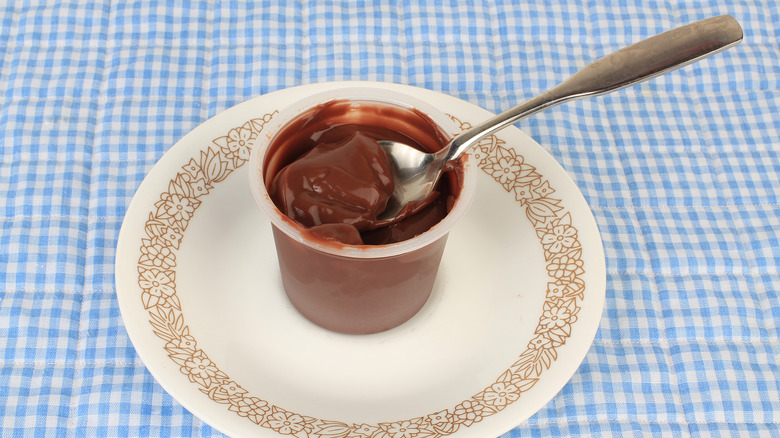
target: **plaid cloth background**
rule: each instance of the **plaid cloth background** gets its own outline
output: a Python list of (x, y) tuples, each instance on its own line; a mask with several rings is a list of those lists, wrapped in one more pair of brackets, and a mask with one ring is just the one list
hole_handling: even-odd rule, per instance
[(571, 103), (525, 121), (519, 126), (553, 153), (570, 173), (590, 203), (603, 234), (607, 258), (608, 282), (606, 309), (594, 344), (575, 376), (547, 406), (506, 436), (556, 435), (780, 436), (780, 44), (780, 4), (773, 0), (604, 1), (534, 1), (402, 2), (334, 1), (322, 2), (218, 1), (167, 2), (90, 0), (55, 2), (30, 1), (0, 5), (0, 405), (0, 436), (221, 436), (166, 395), (141, 363), (123, 328), (114, 288), (113, 263), (117, 236), (126, 207), (145, 174), (172, 144), (211, 115), (249, 98), (289, 86), (322, 81), (356, 79), (404, 83), (446, 92), (497, 112), (550, 87), (595, 58), (630, 43), (693, 20), (729, 12), (744, 26), (745, 42), (734, 49), (664, 77), (606, 97)]

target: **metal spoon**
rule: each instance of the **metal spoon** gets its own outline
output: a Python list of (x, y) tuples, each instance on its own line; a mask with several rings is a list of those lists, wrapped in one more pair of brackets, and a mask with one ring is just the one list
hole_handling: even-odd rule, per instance
[(742, 28), (732, 16), (722, 15), (691, 23), (654, 36), (619, 50), (591, 63), (560, 84), (519, 105), (459, 134), (437, 153), (425, 153), (402, 143), (380, 140), (380, 145), (389, 157), (393, 167), (395, 183), (394, 191), (379, 219), (392, 221), (409, 202), (422, 200), (430, 194), (439, 178), (445, 163), (456, 158), (483, 138), (520, 120), (564, 102), (580, 98), (604, 94), (630, 86), (692, 63), (738, 44), (743, 38)]

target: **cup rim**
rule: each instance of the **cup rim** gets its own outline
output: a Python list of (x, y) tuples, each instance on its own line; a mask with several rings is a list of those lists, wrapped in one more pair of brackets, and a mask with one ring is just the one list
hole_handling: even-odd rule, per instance
[(476, 169), (470, 154), (466, 153), (463, 162), (463, 185), (451, 211), (440, 221), (428, 230), (413, 238), (391, 244), (375, 245), (350, 245), (335, 243), (321, 243), (306, 237), (303, 231), (305, 227), (297, 223), (285, 215), (276, 207), (267, 191), (263, 171), (263, 164), (268, 147), (280, 130), (294, 117), (315, 106), (334, 100), (373, 100), (397, 105), (408, 108), (415, 108), (428, 116), (449, 135), (456, 135), (460, 131), (451, 118), (426, 102), (408, 94), (384, 88), (366, 85), (335, 88), (310, 95), (292, 102), (278, 112), (264, 127), (251, 152), (248, 164), (250, 189), (256, 202), (270, 220), (272, 225), (294, 240), (314, 250), (337, 256), (362, 259), (380, 259), (408, 253), (424, 247), (447, 235), (453, 227), (466, 212), (472, 203), (476, 190)]

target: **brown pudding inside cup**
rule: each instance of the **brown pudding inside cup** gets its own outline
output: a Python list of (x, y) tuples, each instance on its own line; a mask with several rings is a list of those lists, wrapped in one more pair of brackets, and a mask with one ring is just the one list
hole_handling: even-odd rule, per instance
[[(295, 218), (302, 217), (304, 222), (322, 214), (306, 214), (311, 205), (305, 204), (299, 216), (287, 214), (284, 197), (280, 196), (277, 178), (286, 166), (299, 160), (318, 145), (336, 143), (357, 133), (370, 139), (400, 141), (426, 151), (439, 150), (448, 140), (454, 127), (440, 112), (433, 118), (414, 108), (426, 105), (411, 98), (382, 90), (358, 89), (356, 95), (376, 94), (386, 97), (370, 98), (351, 97), (323, 100), (277, 121), (281, 126), (270, 130), (252, 158), (250, 181), (256, 201), (270, 217), (284, 289), (294, 307), (306, 318), (318, 325), (337, 332), (352, 334), (366, 334), (384, 331), (404, 323), (421, 309), (430, 296), (450, 229), (467, 208), (474, 191), (475, 180), (466, 163), (460, 163), (449, 170), (437, 186), (438, 194), (429, 205), (396, 223), (359, 225), (359, 244), (343, 240), (339, 230), (320, 230), (317, 225), (299, 223)], [(375, 187), (381, 187), (383, 183), (370, 179)]]
[(416, 109), (370, 101), (334, 100), (311, 108), (294, 119), (275, 135), (268, 148), (264, 168), (266, 187), (275, 205), (287, 216), (306, 228), (309, 239), (352, 245), (378, 245), (391, 244), (412, 238), (428, 230), (446, 216), (452, 207), (462, 184), (460, 177), (461, 167), (453, 165), (444, 175), (437, 186), (434, 194), (423, 203), (408, 208), (398, 221), (390, 223), (377, 219), (394, 188), (388, 160), (376, 142), (384, 140), (397, 141), (427, 152), (439, 151), (450, 138), (430, 118)]

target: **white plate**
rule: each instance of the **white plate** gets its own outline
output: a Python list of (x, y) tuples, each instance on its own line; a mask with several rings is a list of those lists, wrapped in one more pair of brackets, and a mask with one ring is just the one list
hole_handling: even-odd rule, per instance
[[(303, 94), (357, 84), (348, 82), (301, 86), (264, 95), (228, 109), (190, 132), (165, 154), (144, 180), (128, 209), (119, 237), (116, 264), (117, 294), (126, 329), (143, 362), (167, 392), (204, 421), (230, 436), (337, 438), (346, 437), (394, 438), (496, 436), (521, 423), (548, 402), (573, 375), (593, 341), (602, 312), (606, 280), (603, 248), (594, 218), (579, 190), (558, 163), (534, 141), (514, 127), (483, 141), (475, 152), (482, 162), (476, 198), (470, 211), (451, 233), (433, 294), (421, 312), (405, 324), (387, 332), (364, 336), (341, 335), (319, 328), (301, 317), (287, 300), (281, 285), (269, 223), (252, 200), (244, 167), (245, 151), (237, 147), (239, 138), (251, 142), (275, 112)], [(491, 114), (467, 102), (432, 91), (394, 84), (372, 84), (405, 92), (430, 101), (464, 124), (485, 120)]]

